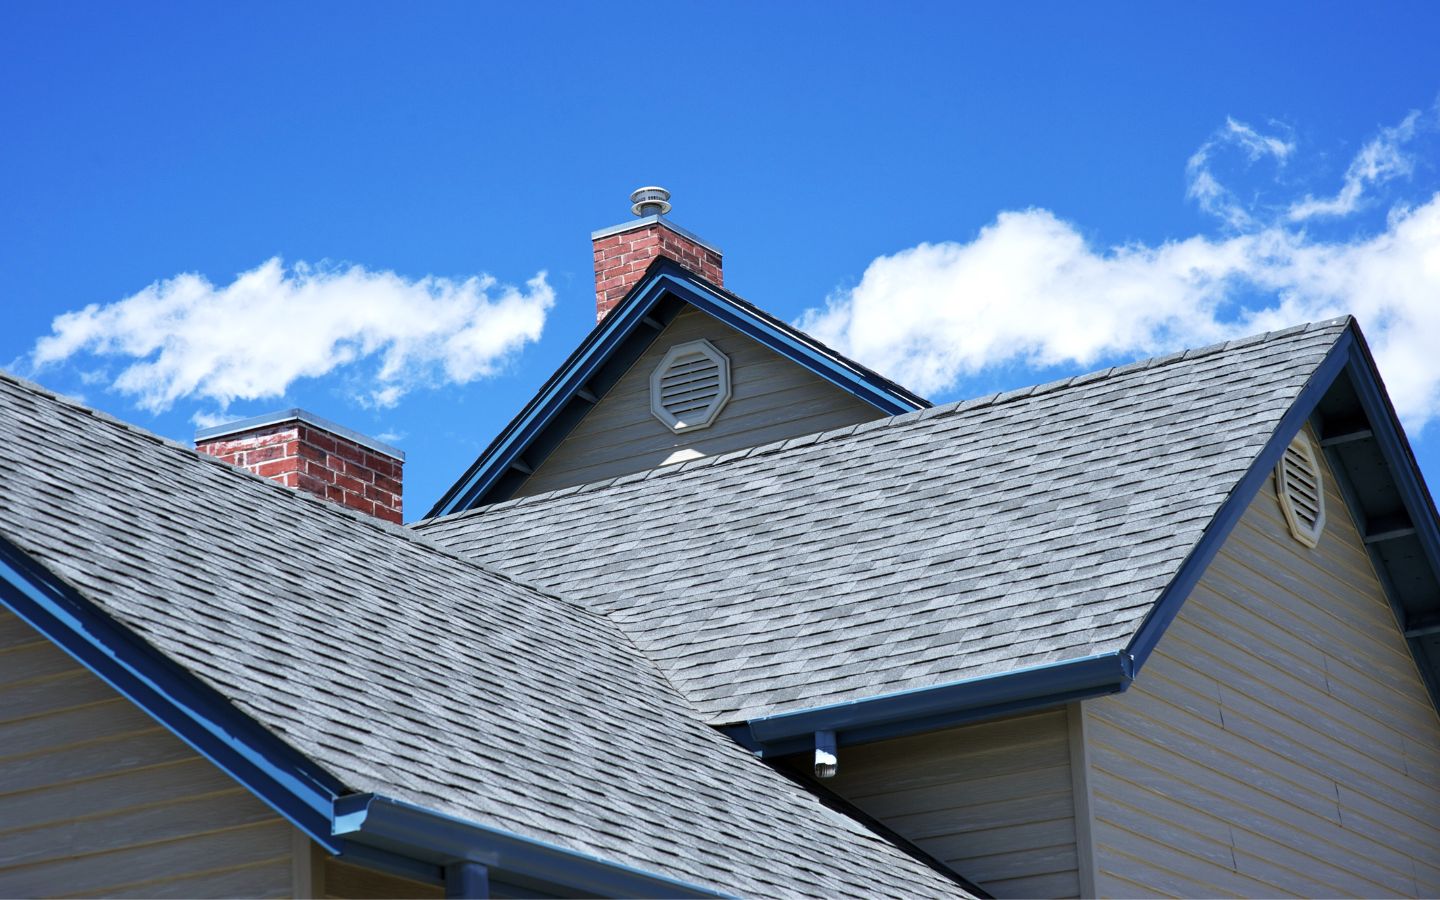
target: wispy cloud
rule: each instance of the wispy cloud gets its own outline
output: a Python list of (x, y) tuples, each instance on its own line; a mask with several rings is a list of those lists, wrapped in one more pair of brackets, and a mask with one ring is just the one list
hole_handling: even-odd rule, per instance
[[(1093, 246), (1076, 226), (1043, 209), (1003, 212), (972, 241), (925, 244), (872, 261), (857, 286), (831, 296), (825, 308), (808, 310), (799, 324), (825, 341), (923, 393), (942, 394), (955, 389), (964, 378), (1004, 366), (1092, 366), (1105, 361), (1148, 355), (1345, 313), (1357, 314), (1377, 356), (1398, 411), (1415, 428), (1440, 416), (1440, 238), (1440, 193), (1391, 211), (1381, 230), (1323, 241), (1288, 223), (1282, 209), (1266, 219), (1248, 210), (1224, 221), (1246, 227), (1217, 236), (1201, 235), (1154, 245)], [(1293, 151), (1231, 121), (1224, 131), (1259, 154), (1288, 157)]]
[(219, 287), (197, 273), (177, 275), (120, 300), (62, 314), (53, 321), (51, 334), (38, 340), (29, 358), (36, 369), (79, 357), (111, 357), (124, 363), (110, 385), (152, 412), (163, 412), (182, 399), (212, 401), (220, 411), (196, 414), (197, 425), (219, 418), (232, 401), (281, 397), (297, 379), (319, 377), (343, 370), (358, 373), (357, 401), (374, 406), (390, 406), (419, 385), (469, 382), (495, 373), (516, 350), (539, 338), (555, 296), (542, 271), (520, 288), (500, 285), (488, 275), (459, 280), (435, 277), (407, 279), (392, 272), (299, 263), (289, 267), (275, 257)]
[(1413, 172), (1414, 159), (1404, 152), (1404, 144), (1414, 137), (1421, 112), (1413, 111), (1398, 125), (1382, 129), (1381, 133), (1363, 147), (1347, 168), (1340, 191), (1334, 197), (1318, 199), (1308, 196), (1292, 205), (1287, 214), (1288, 219), (1296, 222), (1319, 216), (1345, 216), (1356, 211), (1367, 186), (1378, 185), (1399, 177), (1408, 176)]
[(1254, 223), (1252, 214), (1233, 192), (1219, 181), (1213, 170), (1213, 158), (1222, 151), (1229, 149), (1239, 150), (1249, 165), (1268, 157), (1283, 165), (1295, 150), (1295, 143), (1273, 135), (1263, 134), (1250, 125), (1228, 117), (1225, 124), (1187, 160), (1187, 196), (1207, 212), (1215, 216), (1233, 229), (1240, 230), (1252, 227)]

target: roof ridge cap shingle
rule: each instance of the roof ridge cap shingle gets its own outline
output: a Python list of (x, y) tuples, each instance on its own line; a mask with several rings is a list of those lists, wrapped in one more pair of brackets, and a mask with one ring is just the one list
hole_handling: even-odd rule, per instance
[(914, 411), (711, 456), (516, 498), (440, 517), (419, 520), (410, 526), (419, 529), (481, 515), (488, 511), (507, 509), (522, 505), (545, 502), (574, 494), (600, 491), (653, 477), (667, 477), (752, 456), (770, 455), (844, 437), (861, 432), (911, 424), (1053, 393), (1143, 371), (1148, 371), (1324, 329), (1342, 330), (1354, 321), (1351, 315), (1296, 325), (1139, 360), (1044, 383), (952, 402)]

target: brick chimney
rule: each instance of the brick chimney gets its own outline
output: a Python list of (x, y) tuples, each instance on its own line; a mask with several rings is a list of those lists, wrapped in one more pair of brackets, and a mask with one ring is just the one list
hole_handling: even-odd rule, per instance
[(196, 431), (196, 450), (292, 488), (303, 490), (338, 504), (396, 524), (402, 524), (402, 472), (404, 452), (297, 408)]
[(637, 220), (597, 231), (592, 234), (596, 282), (597, 322), (604, 319), (640, 278), (656, 256), (664, 256), (717, 285), (723, 285), (722, 256), (719, 250), (664, 218), (671, 208), (669, 191), (658, 187), (644, 187), (631, 194), (632, 210)]

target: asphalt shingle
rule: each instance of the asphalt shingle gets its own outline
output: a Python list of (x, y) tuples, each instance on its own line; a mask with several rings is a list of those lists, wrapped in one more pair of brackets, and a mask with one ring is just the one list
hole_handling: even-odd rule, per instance
[(927, 896), (963, 894), (959, 886), (809, 794), (701, 722), (694, 709), (609, 618), (528, 587), (416, 535), (292, 492), (4, 375), (0, 378), (0, 532), (95, 604), (208, 683), (238, 707), (357, 792), (373, 792), (692, 883), (742, 895)]
[(1343, 318), (945, 406), (550, 494), (540, 494), (418, 524), (419, 531), (467, 556), (610, 616), (712, 724), (721, 724), (1121, 650), (1349, 321)]

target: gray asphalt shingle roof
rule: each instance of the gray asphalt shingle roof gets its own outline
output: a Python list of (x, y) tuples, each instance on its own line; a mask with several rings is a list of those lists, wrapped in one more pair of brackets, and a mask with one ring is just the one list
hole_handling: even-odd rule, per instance
[(504, 578), (405, 529), (391, 527), (282, 488), (13, 379), (0, 375), (0, 533), (356, 792), (373, 792), (720, 891), (752, 895), (960, 895), (958, 886), (818, 800), (707, 726), (614, 624), (596, 613)]
[(475, 559), (611, 616), (712, 724), (721, 724), (1121, 650), (1348, 322), (1344, 318), (1236, 341), (1043, 385), (499, 504), (419, 524), (422, 533)]

